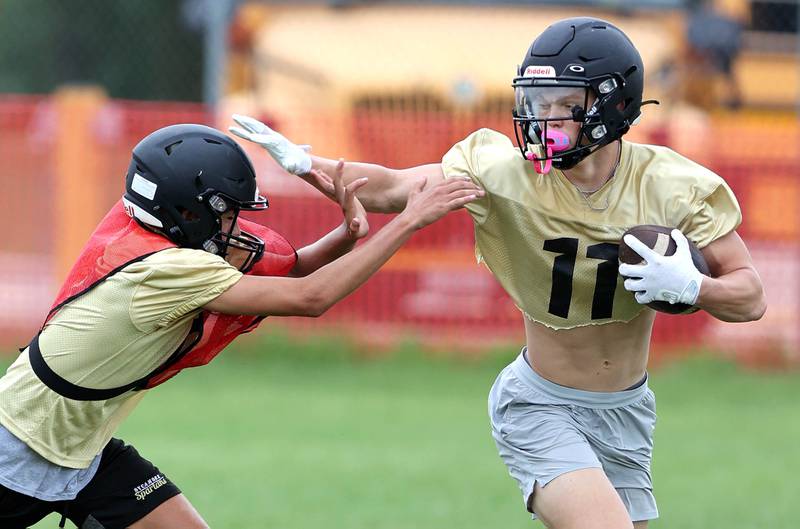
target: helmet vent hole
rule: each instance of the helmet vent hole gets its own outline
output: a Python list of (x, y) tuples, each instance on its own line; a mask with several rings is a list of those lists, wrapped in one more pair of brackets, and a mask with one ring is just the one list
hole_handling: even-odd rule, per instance
[(211, 144), (221, 145), (221, 142), (214, 140), (206, 138), (204, 138), (204, 141)]
[(627, 78), (635, 72), (636, 72), (638, 68), (637, 67), (636, 65), (631, 65), (633, 66), (629, 67), (623, 75), (623, 77)]
[(165, 147), (165, 151), (169, 157), (170, 154), (171, 155), (174, 149), (184, 141), (182, 140), (175, 142)]

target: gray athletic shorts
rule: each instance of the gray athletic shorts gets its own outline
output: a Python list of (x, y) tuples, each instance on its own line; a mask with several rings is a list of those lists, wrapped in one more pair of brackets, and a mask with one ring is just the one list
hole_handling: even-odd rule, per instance
[(653, 492), (650, 469), (656, 413), (655, 398), (645, 381), (632, 389), (616, 392), (595, 392), (573, 389), (550, 382), (536, 373), (526, 362), (524, 348), (519, 357), (499, 374), (489, 394), (489, 412), (493, 435), (500, 454), (512, 477), (519, 483), (526, 509), (536, 481), (543, 487), (560, 475), (584, 468), (602, 468), (619, 494), (633, 521), (649, 520), (659, 517)]

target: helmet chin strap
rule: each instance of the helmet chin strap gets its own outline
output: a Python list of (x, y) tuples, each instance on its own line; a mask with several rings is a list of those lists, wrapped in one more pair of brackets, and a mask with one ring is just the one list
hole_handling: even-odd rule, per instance
[(542, 174), (548, 174), (552, 167), (552, 160), (553, 154), (567, 150), (570, 142), (569, 136), (564, 133), (557, 130), (547, 129), (542, 138), (542, 144), (546, 150), (544, 158), (537, 158), (532, 151), (526, 151), (525, 158), (532, 162), (537, 173)]

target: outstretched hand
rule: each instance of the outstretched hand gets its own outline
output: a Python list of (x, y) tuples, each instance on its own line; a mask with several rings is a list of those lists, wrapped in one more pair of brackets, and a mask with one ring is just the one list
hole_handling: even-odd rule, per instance
[(409, 192), (406, 208), (401, 214), (409, 216), (417, 229), (419, 229), (432, 223), (439, 219), (449, 212), (462, 207), (480, 197), (484, 196), (485, 192), (467, 177), (444, 180), (426, 189), (427, 178), (421, 178)]
[(240, 127), (231, 126), (228, 130), (234, 135), (262, 146), (283, 169), (290, 173), (300, 176), (308, 174), (312, 166), (312, 160), (308, 153), (312, 147), (308, 145), (296, 145), (282, 135), (258, 120), (248, 116), (235, 114), (231, 117)]
[(369, 233), (369, 225), (367, 219), (367, 214), (361, 203), (356, 196), (356, 192), (369, 181), (366, 177), (357, 179), (345, 186), (343, 180), (344, 160), (340, 159), (337, 164), (332, 178), (323, 171), (313, 168), (310, 173), (318, 184), (318, 188), (340, 205), (344, 216), (344, 223), (348, 236), (355, 241), (364, 237)]
[(332, 201), (339, 203), (339, 201), (333, 179), (325, 172), (320, 169), (311, 169), (308, 175), (303, 178)]

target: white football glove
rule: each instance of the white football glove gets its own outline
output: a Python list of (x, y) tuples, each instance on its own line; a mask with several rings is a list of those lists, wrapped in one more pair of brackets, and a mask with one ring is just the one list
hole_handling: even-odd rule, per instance
[(636, 265), (620, 263), (618, 272), (625, 277), (624, 288), (635, 293), (636, 301), (641, 304), (647, 304), (654, 301), (665, 301), (671, 304), (682, 303), (692, 305), (696, 303), (704, 276), (695, 266), (692, 260), (687, 239), (680, 230), (673, 229), (671, 235), (677, 246), (675, 253), (670, 256), (664, 256), (656, 252), (632, 235), (625, 235), (624, 242), (645, 260), (645, 263)]
[(240, 127), (229, 127), (229, 131), (237, 136), (260, 145), (267, 150), (276, 162), (288, 172), (297, 175), (305, 175), (312, 169), (312, 160), (308, 153), (312, 147), (308, 145), (296, 145), (279, 133), (273, 130), (263, 123), (249, 116), (235, 114), (231, 117)]

